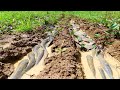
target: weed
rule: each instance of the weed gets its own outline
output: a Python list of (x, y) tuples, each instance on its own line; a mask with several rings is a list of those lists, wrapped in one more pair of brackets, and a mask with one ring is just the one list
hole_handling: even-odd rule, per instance
[(114, 38), (120, 39), (120, 28), (119, 19), (117, 20), (116, 18), (115, 20), (111, 20), (109, 27), (108, 25), (109, 29), (107, 32), (112, 35), (114, 36)]
[(97, 38), (101, 37), (101, 35), (99, 34), (95, 34), (94, 37)]

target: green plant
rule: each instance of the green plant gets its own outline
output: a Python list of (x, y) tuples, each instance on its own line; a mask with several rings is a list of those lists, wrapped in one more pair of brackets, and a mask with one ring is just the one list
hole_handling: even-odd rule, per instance
[(116, 20), (112, 20), (110, 25), (109, 28), (108, 33), (112, 34), (114, 37), (120, 39), (120, 29), (119, 18), (118, 20), (114, 19)]
[[(6, 30), (9, 25), (13, 25), (12, 26), (14, 30), (15, 31), (19, 30), (19, 31), (24, 31), (24, 30), (27, 31), (26, 27), (27, 28), (29, 28), (29, 27), (33, 29), (35, 27), (40, 26), (44, 24), (45, 24), (45, 20), (44, 22), (45, 19), (47, 24), (47, 22), (53, 24), (57, 23), (60, 19), (59, 19), (62, 13), (63, 15), (64, 13), (63, 17), (66, 16), (64, 17), (72, 16), (70, 15), (76, 16), (80, 18), (89, 20), (93, 22), (100, 22), (102, 18), (99, 18), (102, 16), (104, 18), (103, 23), (106, 23), (108, 19), (108, 18), (112, 16), (112, 18), (119, 18), (120, 16), (120, 12), (118, 11), (0, 11), (0, 26), (1, 26), (0, 30), (2, 31)], [(32, 22), (27, 27), (25, 26), (26, 24), (26, 22)], [(22, 30), (19, 29), (24, 29)], [(21, 24), (22, 22), (22, 26)]]
[(81, 44), (81, 48), (84, 48), (85, 44)]
[(98, 34), (95, 34), (94, 37), (96, 38), (98, 38), (102, 35)]
[(114, 36), (114, 38), (120, 39), (120, 26), (119, 22), (120, 24), (120, 19), (119, 18), (115, 18), (111, 19), (110, 17), (110, 19), (106, 18), (103, 18), (101, 22), (103, 24), (110, 29), (105, 32), (109, 35), (107, 36)]

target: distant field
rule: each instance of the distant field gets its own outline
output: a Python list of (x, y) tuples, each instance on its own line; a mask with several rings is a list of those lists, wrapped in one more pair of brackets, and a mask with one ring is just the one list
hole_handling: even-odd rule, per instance
[(60, 16), (60, 15), (64, 13), (67, 16), (72, 15), (77, 16), (81, 18), (90, 20), (91, 21), (97, 22), (101, 22), (103, 18), (120, 18), (120, 11), (0, 11), (0, 31), (8, 30), (21, 31), (26, 31), (31, 30), (37, 26), (39, 26), (45, 23), (45, 20), (50, 22), (53, 23), (57, 22), (57, 21)]

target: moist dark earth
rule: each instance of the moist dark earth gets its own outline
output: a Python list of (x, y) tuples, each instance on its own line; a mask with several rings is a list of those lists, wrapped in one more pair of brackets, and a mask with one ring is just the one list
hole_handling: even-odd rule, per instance
[[(74, 42), (71, 38), (70, 34), (68, 32), (68, 28), (71, 26), (67, 25), (71, 18), (64, 18), (59, 21), (58, 24), (58, 30), (60, 31), (58, 35), (58, 36), (55, 37), (54, 42), (53, 40), (54, 45), (52, 49), (52, 52), (55, 52), (56, 48), (61, 49), (65, 49), (67, 50), (63, 51), (58, 50), (58, 55), (50, 57), (45, 59), (45, 64), (46, 66), (44, 70), (40, 72), (37, 78), (60, 78), (65, 79), (63, 78), (74, 79), (83, 79), (85, 78), (84, 74), (80, 60), (80, 53)], [(36, 30), (30, 32), (22, 33), (5, 33), (0, 35), (0, 79), (7, 79), (11, 74), (14, 70), (14, 68), (13, 64), (20, 59), (26, 55), (31, 51), (34, 46), (41, 42), (40, 40), (41, 38), (45, 38), (46, 34), (44, 34), (46, 28), (43, 26), (39, 27), (37, 27)], [(76, 17), (74, 17), (75, 23), (76, 23), (81, 27), (78, 29), (81, 29), (87, 33), (94, 41), (95, 39), (96, 44), (101, 44), (105, 46), (108, 50), (108, 54), (109, 53), (119, 61), (120, 61), (120, 40), (111, 38), (112, 39), (106, 39), (104, 38), (105, 34), (104, 31), (107, 30), (108, 30), (108, 28), (100, 24), (88, 22), (87, 20), (80, 19)], [(98, 39), (96, 39), (93, 35), (97, 33), (98, 33), (102, 36)], [(111, 45), (107, 45), (103, 42), (107, 42), (105, 41), (113, 42), (113, 44)]]
[(65, 49), (66, 47), (66, 50), (62, 52), (62, 51), (58, 53), (58, 55), (50, 57), (50, 58), (45, 59), (45, 69), (42, 71), (40, 73), (37, 77), (37, 78), (42, 79), (84, 79), (85, 77), (84, 78), (84, 73), (82, 69), (82, 66), (80, 60), (80, 52), (78, 51), (76, 45), (75, 47), (75, 42), (70, 39), (71, 38), (69, 32), (68, 34), (68, 29), (65, 28), (67, 27), (63, 28), (66, 30), (61, 31), (58, 36), (56, 36), (53, 42), (54, 43), (54, 47), (52, 48), (53, 50), (51, 51), (55, 51), (54, 48), (55, 50), (57, 46), (57, 48)]
[(4, 63), (0, 62), (0, 79), (5, 79), (9, 77), (7, 76), (10, 76), (14, 70), (14, 68), (12, 64), (10, 63)]
[[(76, 23), (80, 26), (79, 30), (80, 29), (86, 32), (88, 36), (89, 36), (95, 41), (97, 45), (101, 45), (99, 44), (104, 45), (102, 46), (108, 49), (108, 53), (112, 56), (119, 61), (120, 61), (120, 40), (119, 39), (111, 38), (105, 38), (106, 34), (105, 31), (109, 30), (108, 29), (108, 28), (101, 24), (88, 22), (87, 20), (77, 18), (76, 16), (75, 18), (72, 18), (75, 20), (75, 24)], [(102, 35), (98, 38), (95, 38), (95, 34), (99, 34)], [(111, 44), (106, 44), (106, 42), (111, 42), (109, 43), (114, 42), (110, 45)]]
[(44, 38), (45, 34), (44, 36), (42, 31), (40, 32), (29, 32), (25, 33), (9, 34), (5, 35), (7, 34), (5, 34), (0, 37), (0, 46), (1, 44), (0, 51), (0, 57), (1, 55), (0, 60), (2, 62), (14, 62), (14, 61), (19, 59), (24, 56), (31, 51), (32, 47), (33, 47), (39, 43), (40, 43), (40, 39), (43, 38)]
[(0, 36), (0, 63), (2, 63), (0, 67), (3, 67), (4, 68), (3, 66), (6, 65), (10, 67), (10, 68), (7, 68), (5, 66), (5, 70), (4, 69), (0, 69), (1, 70), (0, 73), (0, 78), (3, 78), (4, 75), (6, 76), (4, 78), (6, 78), (11, 75), (11, 73), (15, 70), (13, 69), (10, 74), (4, 74), (4, 71), (6, 72), (7, 70), (8, 69), (8, 73), (9, 71), (9, 69), (14, 66), (13, 65), (13, 64), (24, 56), (31, 51), (34, 46), (41, 42), (40, 40), (41, 38), (45, 38), (45, 34), (42, 34), (45, 32), (39, 27), (35, 30), (37, 31), (32, 32), (20, 33), (10, 33), (4, 34)]

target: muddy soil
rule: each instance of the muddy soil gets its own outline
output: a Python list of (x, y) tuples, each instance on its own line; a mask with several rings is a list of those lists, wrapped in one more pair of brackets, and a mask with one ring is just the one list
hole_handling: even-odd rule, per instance
[[(46, 58), (45, 61), (45, 67), (43, 71), (40, 71), (39, 76), (38, 74), (37, 78), (42, 79), (81, 79), (85, 78), (84, 75), (82, 68), (80, 57), (81, 57), (79, 50), (76, 48), (75, 43), (75, 42), (70, 39), (71, 37), (69, 33), (68, 34), (68, 29), (65, 29), (68, 27), (65, 27), (64, 30), (61, 31), (58, 36), (55, 37), (54, 42), (53, 40), (54, 46), (52, 48), (52, 53), (56, 53), (58, 54), (51, 57)], [(59, 50), (57, 49), (62, 49), (60, 52)], [(57, 52), (54, 51), (57, 51), (57, 50), (59, 51)]]
[(40, 40), (41, 38), (45, 38), (45, 36), (44, 31), (45, 27), (37, 27), (33, 32), (29, 31), (31, 32), (21, 33), (5, 33), (0, 35), (0, 78), (4, 79), (8, 77), (14, 70), (14, 68), (13, 64), (19, 60), (30, 52), (34, 46), (41, 42)]
[(0, 79), (6, 79), (11, 75), (14, 70), (14, 66), (10, 63), (1, 63), (0, 61)]
[[(103, 45), (103, 47), (107, 48), (108, 52), (109, 54), (110, 52), (110, 56), (111, 55), (115, 58), (120, 61), (120, 40), (112, 38), (112, 36), (110, 36), (107, 38), (105, 38), (106, 35), (108, 35), (104, 32), (108, 30), (108, 28), (101, 24), (95, 23), (91, 23), (86, 20), (80, 19), (76, 17), (72, 19), (76, 22), (73, 23), (76, 23), (78, 25), (78, 29), (80, 29), (86, 32), (86, 34), (90, 36), (96, 43), (98, 45)], [(100, 37), (99, 38), (95, 38), (95, 34), (100, 34)], [(111, 43), (113, 45), (108, 44), (107, 42)]]
[[(71, 18), (65, 19), (67, 18), (63, 18), (58, 24), (58, 28), (57, 28), (59, 32), (58, 36), (56, 36), (53, 42), (54, 45), (52, 47), (52, 53), (55, 55), (45, 59), (45, 67), (42, 72), (41, 70), (37, 78), (40, 79), (82, 79), (86, 78), (83, 70), (83, 66), (81, 63), (81, 54), (80, 50), (76, 47), (76, 45), (71, 36), (69, 33), (70, 26), (69, 22), (71, 19)], [(40, 40), (41, 38), (45, 38), (46, 36), (44, 33), (46, 29), (46, 26), (41, 26), (43, 27), (37, 27), (35, 31), (24, 33), (11, 33), (0, 35), (0, 79), (7, 79), (7, 77), (11, 75), (11, 74), (14, 70), (13, 64), (25, 56), (31, 51), (34, 46), (41, 42)], [(73, 23), (78, 24), (76, 26), (79, 31), (80, 29), (84, 31), (95, 41), (97, 45), (101, 44), (105, 46), (107, 49), (109, 54), (115, 58), (119, 61), (120, 61), (120, 40), (118, 40), (111, 38), (105, 39), (104, 36), (106, 35), (105, 31), (109, 29), (102, 25), (101, 24), (91, 23), (85, 20), (80, 19), (75, 17), (76, 18), (72, 18), (72, 19), (76, 21)], [(101, 35), (102, 36), (98, 39), (97, 40), (94, 36), (96, 33)], [(113, 41), (115, 42), (111, 45), (105, 45), (104, 42), (113, 42)]]
[(111, 45), (109, 45), (108, 49), (108, 53), (113, 57), (114, 57), (118, 60), (119, 60), (120, 63), (120, 40), (115, 40), (113, 44)]
[(25, 33), (9, 34), (11, 35), (7, 34), (5, 34), (0, 37), (0, 57), (1, 55), (0, 60), (2, 62), (12, 62), (12, 63), (17, 60), (18, 60), (24, 56), (31, 51), (32, 47), (33, 47), (39, 43), (42, 41), (40, 41), (41, 37), (43, 37), (42, 33), (40, 32), (34, 33), (36, 32), (28, 32), (26, 33)]
[[(75, 26), (79, 26), (77, 27), (78, 31), (80, 29), (86, 32), (86, 34), (90, 36), (96, 43), (97, 45), (98, 43), (98, 45), (103, 43), (104, 41), (104, 36), (106, 35), (105, 31), (109, 29), (101, 24), (89, 22), (85, 20), (77, 18), (73, 18), (72, 20), (73, 20), (75, 24), (78, 24)], [(97, 39), (93, 36), (96, 34), (100, 34), (102, 36), (98, 39)]]

